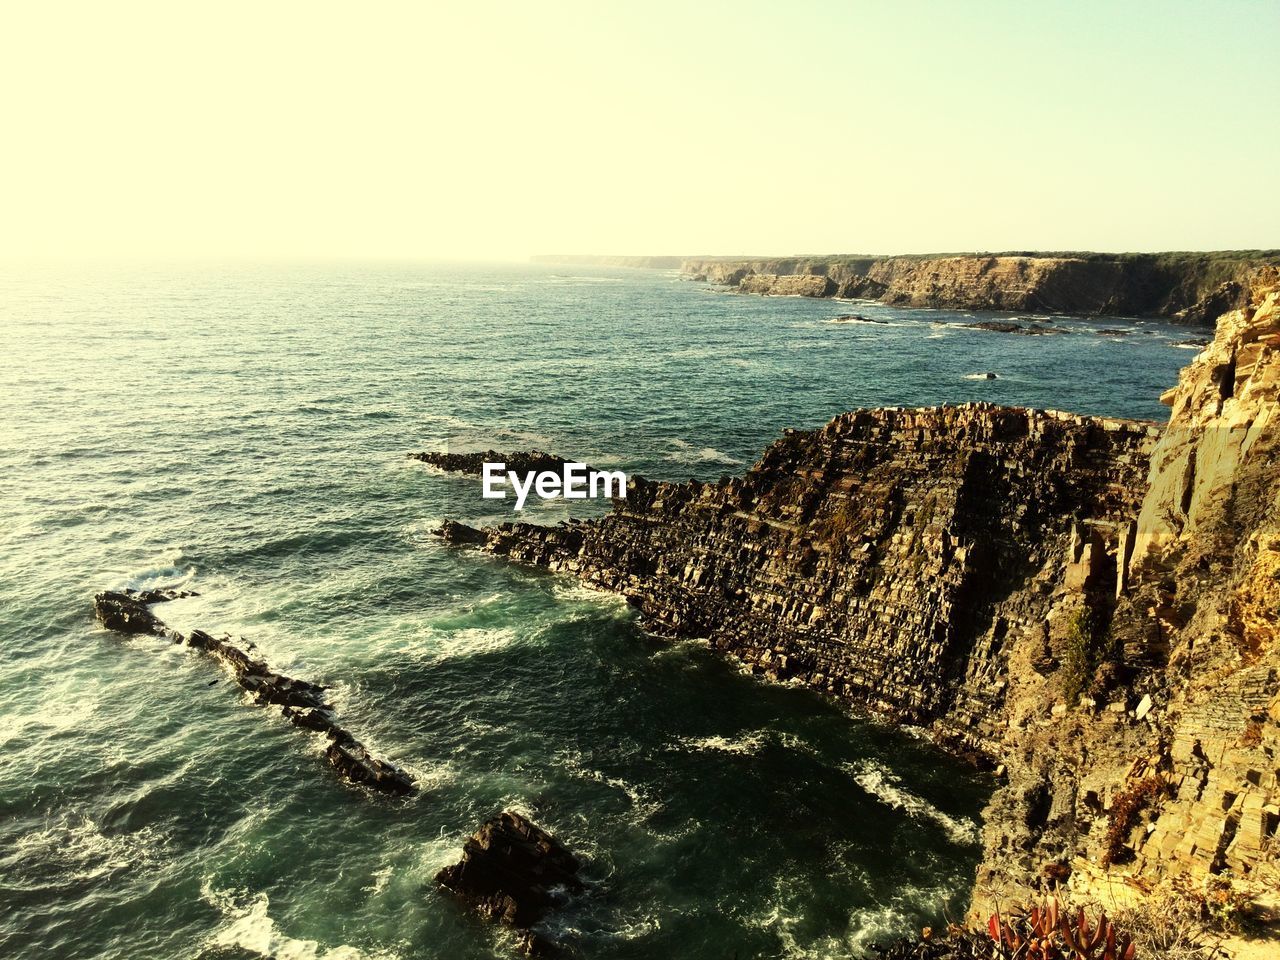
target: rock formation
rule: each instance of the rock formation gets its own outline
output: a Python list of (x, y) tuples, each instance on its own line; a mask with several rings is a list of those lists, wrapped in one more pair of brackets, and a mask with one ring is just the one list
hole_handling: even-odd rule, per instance
[(1206, 323), (1249, 302), (1251, 293), (1280, 281), (1280, 251), (1243, 251), (1239, 252), (1168, 254), (981, 254), (883, 257), (853, 256), (769, 259), (704, 258), (684, 260), (680, 270), (691, 278), (734, 287), (743, 292), (871, 299), (904, 306), (1168, 317), (1190, 323)]
[(1253, 304), (1221, 318), (1215, 339), (1164, 398), (1173, 408), (1166, 430), (1147, 424), (985, 405), (853, 411), (812, 432), (787, 432), (744, 477), (676, 484), (637, 480), (609, 516), (550, 527), (509, 523), (481, 531), (452, 521), (439, 531), (446, 540), (564, 573), (626, 596), (649, 631), (666, 636), (703, 637), (756, 672), (804, 685), (900, 721), (924, 726), (946, 747), (992, 764), (1002, 779), (984, 816), (984, 856), (973, 895), (975, 916), (1002, 900), (1023, 901), (1029, 888), (1056, 885), (1111, 903), (1172, 883), (1184, 890), (1231, 887), (1265, 909), (1280, 909), (1280, 499), (1280, 292), (1257, 290)]
[(744, 477), (673, 485), (637, 479), (607, 517), (553, 527), (508, 523), (484, 532), (451, 522), (440, 533), (453, 543), (480, 543), (491, 553), (575, 575), (630, 599), (648, 630), (667, 636), (705, 637), (761, 674), (796, 681), (905, 722), (932, 725), (936, 735), (959, 748), (987, 754), (999, 736), (998, 711), (1007, 684), (1002, 648), (1009, 630), (1041, 620), (1071, 538), (1085, 542), (1083, 561), (1100, 587), (1117, 579), (1104, 557), (1118, 548), (1137, 509), (1153, 425), (972, 404), (915, 410), (866, 410), (840, 416), (818, 431), (787, 433)]
[[(1087, 639), (1087, 695), (1079, 704), (1062, 701), (1061, 686), (1025, 678), (1010, 694), (1007, 737), (1000, 750), (1010, 774), (985, 816), (987, 855), (978, 882), (979, 905), (1033, 879), (1051, 862), (1071, 870), (1070, 885), (1080, 893), (1123, 899), (1167, 882), (1200, 896), (1207, 886), (1251, 897), (1274, 916), (1280, 902), (1280, 647), (1275, 640), (1280, 611), (1280, 459), (1276, 393), (1280, 392), (1280, 293), (1261, 293), (1255, 304), (1221, 318), (1213, 343), (1184, 370), (1178, 386), (1163, 397), (1172, 407), (1170, 422), (1151, 455), (1150, 474), (1119, 603), (1107, 629), (1095, 624)], [(1066, 637), (1078, 612), (1065, 601), (1045, 621), (1049, 633)]]
[(543, 919), (548, 912), (568, 895), (580, 891), (583, 885), (577, 876), (580, 866), (578, 859), (548, 833), (517, 813), (506, 811), (488, 820), (465, 842), (461, 861), (440, 870), (435, 877), (437, 883), (483, 918), (504, 923), (521, 931), (520, 948), (531, 955), (542, 955), (554, 952), (555, 946), (528, 929)]
[(284, 716), (297, 726), (325, 735), (329, 741), (325, 759), (347, 780), (389, 793), (408, 793), (414, 789), (413, 779), (397, 766), (374, 756), (337, 722), (334, 709), (323, 697), (325, 687), (275, 672), (263, 660), (252, 656), (253, 645), (237, 646), (229, 636), (217, 638), (198, 629), (185, 636), (167, 627), (149, 608), (153, 604), (195, 595), (171, 590), (131, 591), (107, 591), (94, 596), (94, 608), (98, 619), (106, 628), (129, 634), (148, 634), (166, 638), (213, 655), (229, 669), (236, 681), (259, 705), (279, 705)]
[(531, 472), (550, 471), (557, 473), (569, 462), (555, 455), (536, 450), (506, 453), (490, 450), (480, 452), (460, 453), (438, 452), (424, 452), (409, 454), (410, 458), (447, 471), (479, 476), (485, 463), (505, 463), (507, 470), (524, 475)]

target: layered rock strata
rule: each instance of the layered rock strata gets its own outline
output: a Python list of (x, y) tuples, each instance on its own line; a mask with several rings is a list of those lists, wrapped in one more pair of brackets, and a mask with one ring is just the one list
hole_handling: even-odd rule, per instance
[(1253, 292), (1276, 283), (1280, 276), (1280, 250), (1197, 254), (972, 254), (945, 256), (864, 257), (854, 256), (769, 259), (686, 259), (681, 272), (692, 278), (733, 287), (745, 293), (874, 299), (903, 306), (1166, 317), (1201, 324), (1249, 303)]
[(439, 531), (445, 539), (578, 577), (629, 598), (649, 630), (667, 636), (704, 637), (757, 672), (808, 686), (902, 721), (927, 726), (942, 744), (994, 762), (1002, 779), (984, 816), (984, 855), (974, 892), (974, 915), (1026, 898), (1029, 887), (1067, 886), (1075, 896), (1112, 904), (1172, 886), (1186, 896), (1251, 902), (1258, 919), (1280, 918), (1280, 396), (1280, 293), (1271, 289), (1220, 320), (1215, 338), (1164, 398), (1173, 408), (1165, 431), (1148, 424), (985, 406), (855, 411), (811, 432), (788, 432), (744, 477), (680, 484), (637, 481), (608, 517), (547, 527), (511, 523), (480, 531), (452, 521)]
[(387, 793), (410, 793), (414, 788), (414, 780), (399, 767), (375, 756), (338, 723), (334, 709), (324, 698), (325, 687), (278, 673), (252, 654), (253, 644), (238, 646), (227, 636), (219, 638), (197, 629), (185, 635), (167, 627), (150, 609), (153, 604), (194, 595), (170, 590), (134, 591), (107, 591), (94, 596), (95, 615), (105, 627), (122, 633), (158, 636), (212, 654), (229, 670), (239, 686), (259, 704), (280, 706), (284, 716), (297, 726), (323, 734), (329, 741), (325, 757), (345, 780)]
[[(1123, 594), (1109, 625), (1090, 631), (1086, 697), (1067, 703), (1055, 678), (1023, 677), (1010, 694), (1003, 754), (1009, 766), (1009, 783), (997, 793), (985, 818), (986, 857), (978, 880), (979, 907), (1042, 875), (1051, 863), (1069, 872), (1077, 893), (1112, 900), (1139, 896), (1159, 885), (1172, 884), (1190, 895), (1253, 899), (1260, 917), (1280, 918), (1280, 589), (1280, 293), (1261, 293), (1255, 304), (1221, 318), (1214, 341), (1182, 374), (1179, 384), (1163, 398), (1172, 406), (1170, 423), (1155, 448)], [(1076, 612), (1066, 601), (1050, 612), (1045, 629), (1056, 636), (1069, 637)], [(1015, 659), (1028, 655), (1016, 639), (1011, 652)]]
[(1041, 622), (1075, 540), (1075, 566), (1094, 591), (1114, 593), (1117, 559), (1137, 510), (1149, 449), (1158, 431), (1148, 424), (968, 403), (957, 407), (855, 411), (811, 432), (789, 432), (743, 477), (679, 484), (635, 480), (609, 516), (552, 527), (508, 523), (482, 532), (451, 522), (439, 532), (450, 542), (469, 543), (516, 561), (570, 573), (629, 598), (649, 631), (672, 637), (704, 637), (760, 674), (797, 682), (909, 724), (926, 724), (954, 748), (990, 756), (1000, 738), (999, 715), (1008, 682), (1004, 648), (1009, 632)]

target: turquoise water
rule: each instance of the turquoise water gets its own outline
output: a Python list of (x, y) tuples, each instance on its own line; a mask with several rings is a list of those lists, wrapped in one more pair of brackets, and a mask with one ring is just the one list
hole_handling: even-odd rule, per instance
[[(1192, 354), (1170, 345), (1189, 333), (1149, 322), (1116, 339), (1087, 332), (1123, 321), (1059, 321), (1078, 335), (1031, 338), (962, 330), (963, 314), (721, 294), (658, 272), (524, 266), (322, 266), (30, 269), (0, 277), (0, 622), (0, 904), (0, 956), (82, 958), (475, 958), (509, 956), (504, 935), (466, 917), (432, 890), (431, 878), (479, 822), (503, 806), (523, 810), (586, 856), (590, 891), (551, 923), (589, 958), (840, 957), (961, 908), (977, 857), (977, 817), (989, 785), (909, 736), (847, 715), (801, 690), (754, 682), (695, 643), (662, 644), (639, 633), (622, 604), (560, 579), (443, 548), (427, 532), (446, 515), (478, 522), (509, 517), (467, 480), (435, 474), (403, 456), (418, 448), (534, 447), (671, 479), (741, 471), (786, 426), (812, 427), (853, 406), (985, 399), (1119, 415), (1162, 417), (1156, 398)], [(409, 800), (370, 798), (323, 767), (320, 744), (241, 698), (207, 658), (153, 639), (121, 639), (94, 626), (88, 600), (100, 588), (175, 583), (202, 594), (158, 609), (172, 625), (247, 635), (279, 670), (331, 684), (343, 724), (373, 748), (413, 770), (423, 789)], [(849, 310), (891, 321), (889, 325), (824, 322)], [(555, 503), (525, 514), (546, 522), (564, 515)]]

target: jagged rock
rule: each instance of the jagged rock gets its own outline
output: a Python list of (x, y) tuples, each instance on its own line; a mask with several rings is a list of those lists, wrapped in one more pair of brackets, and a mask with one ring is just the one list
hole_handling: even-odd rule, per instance
[(461, 545), (482, 545), (486, 543), (488, 538), (485, 531), (447, 518), (433, 533), (449, 543)]
[(326, 750), (326, 760), (349, 781), (367, 786), (386, 792), (404, 794), (412, 792), (415, 786), (412, 777), (399, 767), (372, 755), (364, 746), (344, 732), (339, 730), (339, 736)]
[(169, 589), (141, 592), (104, 592), (95, 597), (94, 604), (97, 617), (107, 628), (130, 634), (144, 633), (164, 636), (217, 657), (231, 672), (238, 684), (260, 705), (279, 705), (285, 718), (299, 727), (324, 734), (332, 741), (326, 753), (327, 760), (347, 779), (385, 792), (407, 793), (415, 789), (412, 777), (396, 765), (375, 757), (349, 733), (337, 724), (334, 709), (323, 697), (324, 686), (284, 675), (271, 669), (264, 660), (251, 656), (252, 643), (242, 649), (229, 636), (215, 637), (197, 628), (185, 636), (168, 628), (148, 609), (150, 604), (196, 595)]
[(119, 632), (137, 634), (164, 634), (165, 628), (162, 621), (151, 612), (146, 602), (137, 595), (121, 592), (105, 591), (94, 596), (94, 608), (97, 619), (107, 628)]
[(969, 403), (954, 407), (855, 411), (811, 432), (789, 431), (744, 477), (682, 484), (639, 481), (605, 518), (550, 527), (510, 522), (482, 532), (458, 525), (442, 528), (443, 537), (522, 562), (572, 574), (629, 599), (647, 630), (664, 636), (709, 638), (714, 647), (744, 661), (753, 672), (805, 684), (832, 696), (905, 721), (928, 724), (959, 753), (995, 754), (1007, 664), (1002, 652), (1009, 634), (1043, 621), (1051, 601), (1035, 578), (1041, 569), (1064, 569), (1072, 516), (1088, 517), (1097, 527), (1099, 557), (1116, 544), (1137, 507), (1154, 426)]
[[(579, 860), (553, 837), (518, 813), (505, 811), (486, 822), (465, 842), (461, 861), (440, 870), (435, 877), (437, 883), (481, 916), (526, 931), (538, 922), (567, 895), (582, 890)], [(534, 937), (526, 937), (522, 942), (527, 952), (546, 952), (551, 945)]]
[(505, 463), (506, 470), (523, 475), (532, 472), (551, 471), (559, 474), (565, 465), (570, 462), (555, 455), (538, 450), (504, 453), (492, 450), (482, 452), (460, 453), (436, 452), (425, 452), (410, 454), (410, 458), (447, 471), (479, 476), (485, 463)]

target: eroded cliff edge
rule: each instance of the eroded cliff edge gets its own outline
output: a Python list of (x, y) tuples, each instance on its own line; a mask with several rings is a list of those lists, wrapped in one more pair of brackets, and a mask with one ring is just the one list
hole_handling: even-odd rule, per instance
[(847, 702), (924, 728), (949, 749), (991, 762), (1003, 779), (984, 817), (984, 854), (974, 891), (975, 912), (1053, 882), (1111, 904), (1171, 885), (1224, 885), (1265, 904), (1280, 887), (1280, 645), (1280, 446), (1276, 415), (1280, 376), (1280, 292), (1255, 291), (1253, 303), (1221, 319), (1216, 337), (1165, 398), (1173, 407), (1169, 427), (986, 405), (855, 411), (811, 432), (789, 432), (743, 477), (678, 484), (638, 481), (608, 517), (552, 527), (510, 523), (483, 531), (447, 522), (443, 536), (519, 562), (568, 573), (629, 598), (649, 630), (670, 636), (702, 637), (759, 673), (803, 684)]
[(594, 585), (623, 594), (639, 611), (645, 628), (666, 636), (703, 637), (763, 675), (795, 681), (903, 722), (927, 726), (954, 750), (994, 758), (1001, 737), (1000, 712), (1008, 685), (1006, 647), (1010, 634), (1044, 622), (1070, 555), (1077, 580), (1104, 595), (1114, 593), (1119, 567), (1139, 507), (1149, 451), (1159, 430), (1151, 424), (970, 404), (956, 407), (863, 410), (840, 416), (816, 432), (789, 431), (744, 477), (678, 484), (637, 480), (606, 518), (556, 526), (506, 524), (484, 531), (446, 523), (444, 536), (523, 563), (574, 574)]
[(1079, 894), (1112, 901), (1140, 897), (1163, 885), (1197, 896), (1208, 887), (1253, 899), (1274, 917), (1280, 894), (1280, 678), (1280, 434), (1277, 430), (1277, 393), (1280, 389), (1280, 291), (1259, 291), (1252, 305), (1221, 318), (1214, 342), (1182, 373), (1179, 384), (1163, 398), (1172, 405), (1170, 422), (1153, 451), (1126, 587), (1108, 624), (1085, 624), (1069, 596), (1051, 611), (1044, 629), (1083, 654), (1080, 700), (1066, 697), (1062, 675), (1042, 677), (1023, 667), (1037, 644), (1026, 636), (1010, 649), (1014, 681), (1005, 708), (1006, 733), (1000, 749), (1010, 777), (985, 814), (986, 856), (978, 877), (977, 906), (1055, 873), (1071, 872), (1069, 884)]
[(1225, 312), (1248, 305), (1256, 292), (1280, 281), (1280, 251), (1230, 251), (1211, 253), (1117, 254), (1078, 253), (1044, 254), (1035, 253), (881, 257), (853, 256), (765, 259), (701, 258), (683, 260), (680, 271), (688, 277), (733, 287), (743, 293), (872, 299), (903, 306), (1164, 317), (1191, 323), (1208, 323)]

